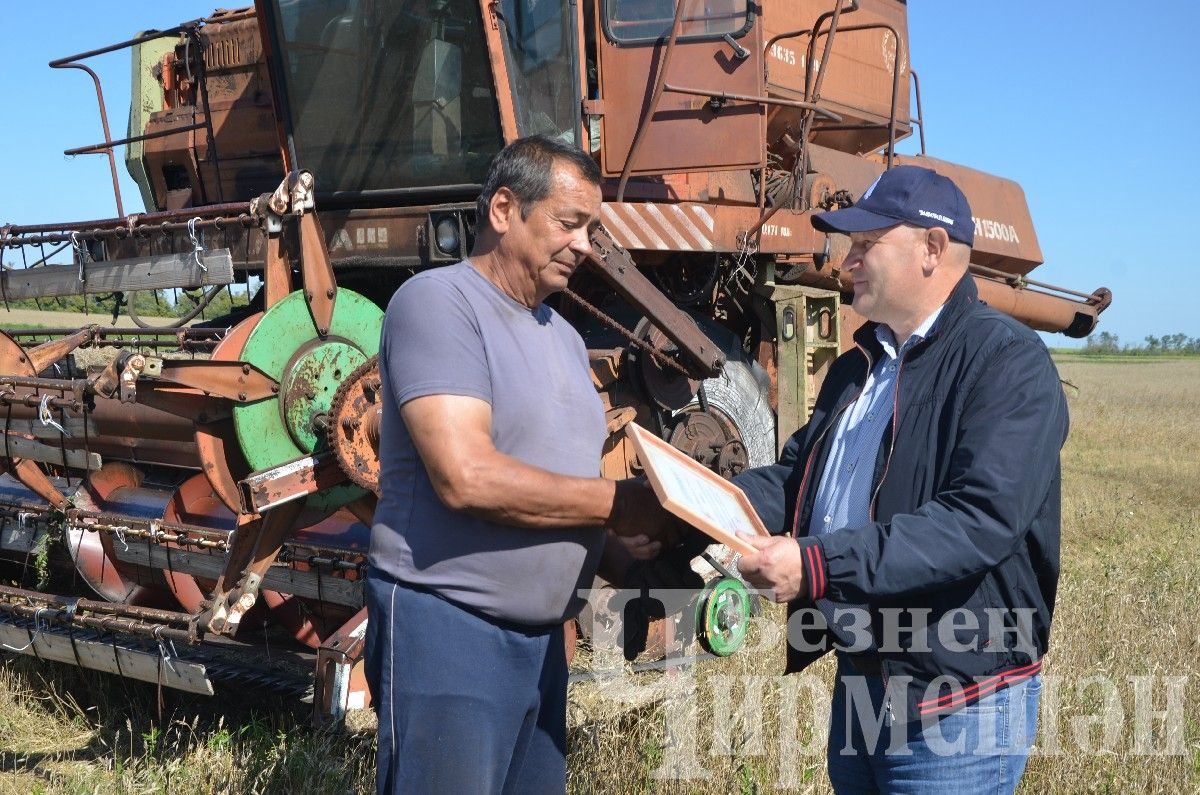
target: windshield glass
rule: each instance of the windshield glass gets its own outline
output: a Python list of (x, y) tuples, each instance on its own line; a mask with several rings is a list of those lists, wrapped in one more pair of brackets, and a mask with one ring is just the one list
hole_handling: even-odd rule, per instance
[(364, 0), (276, 0), (281, 73), (299, 167), (313, 171), (318, 192), (371, 190), (482, 182), (489, 160), (503, 145), (477, 0), (409, 0), (381, 3)]
[(501, 0), (506, 52), (519, 134), (523, 136), (541, 133), (575, 143), (581, 117), (576, 52), (575, 3), (561, 0)]
[[(676, 11), (676, 0), (604, 0), (606, 33), (612, 41), (623, 44), (654, 42), (669, 36)], [(719, 38), (727, 34), (739, 37), (749, 30), (751, 20), (748, 0), (680, 0), (685, 3), (679, 37), (680, 41)]]

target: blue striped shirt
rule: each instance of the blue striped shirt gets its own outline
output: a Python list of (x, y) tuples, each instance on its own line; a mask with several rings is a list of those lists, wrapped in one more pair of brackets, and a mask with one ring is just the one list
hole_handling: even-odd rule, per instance
[(893, 412), (899, 365), (905, 353), (925, 337), (941, 312), (940, 306), (914, 332), (897, 351), (893, 332), (883, 324), (876, 327), (875, 332), (884, 352), (870, 372), (859, 397), (844, 411), (835, 430), (816, 495), (809, 528), (809, 535), (829, 533), (844, 527), (865, 525), (869, 522), (874, 470), (883, 436), (890, 424)]

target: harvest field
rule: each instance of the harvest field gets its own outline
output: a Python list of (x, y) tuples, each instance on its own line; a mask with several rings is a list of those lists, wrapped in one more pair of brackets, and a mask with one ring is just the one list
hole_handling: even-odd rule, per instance
[[(1072, 412), (1072, 434), (1064, 453), (1063, 562), (1051, 652), (1047, 660), (1037, 749), (1021, 792), (1192, 792), (1200, 788), (1200, 679), (1200, 581), (1193, 561), (1200, 538), (1195, 490), (1200, 480), (1200, 359), (1164, 361), (1096, 362), (1073, 359), (1059, 364)], [(162, 720), (157, 719), (156, 689), (66, 667), (45, 667), (28, 658), (4, 656), (0, 668), (0, 793), (268, 792), (321, 793), (372, 789), (373, 737), (369, 731), (341, 733), (309, 729), (304, 709), (265, 698), (200, 699), (167, 691)], [(572, 686), (570, 788), (574, 792), (827, 792), (821, 733), (832, 668), (828, 659), (802, 676), (782, 678), (781, 612), (776, 609), (754, 627), (748, 648), (726, 661), (712, 662), (672, 676), (650, 674)]]
[[(110, 313), (99, 311), (88, 313), (76, 313), (14, 308), (16, 309), (0, 309), (0, 327), (7, 329), (28, 328), (32, 329), (43, 328), (65, 328), (74, 329), (89, 325), (114, 326), (124, 328), (136, 328), (136, 324), (125, 314), (120, 315), (114, 324)], [(157, 317), (147, 317), (144, 319), (155, 325), (164, 325), (172, 319)]]

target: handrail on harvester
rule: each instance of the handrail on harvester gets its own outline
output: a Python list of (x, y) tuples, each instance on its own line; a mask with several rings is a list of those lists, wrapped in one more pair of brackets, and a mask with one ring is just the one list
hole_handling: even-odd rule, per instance
[(114, 151), (114, 147), (167, 136), (186, 131), (203, 129), (206, 133), (208, 152), (217, 175), (218, 201), (224, 201), (220, 177), (220, 162), (217, 154), (215, 136), (211, 121), (207, 83), (204, 72), (204, 58), (199, 59), (198, 81), (204, 117), (204, 122), (160, 132), (142, 134), (114, 140), (111, 135), (100, 78), (91, 68), (78, 62), (90, 58), (135, 46), (164, 37), (187, 35), (189, 48), (193, 42), (199, 43), (199, 31), (205, 24), (205, 19), (199, 18), (162, 31), (152, 31), (118, 43), (49, 61), (50, 69), (72, 68), (84, 71), (92, 78), (97, 98), (104, 138), (103, 142), (66, 150), (65, 155), (104, 153), (108, 158), (118, 216), (126, 216), (124, 212)]

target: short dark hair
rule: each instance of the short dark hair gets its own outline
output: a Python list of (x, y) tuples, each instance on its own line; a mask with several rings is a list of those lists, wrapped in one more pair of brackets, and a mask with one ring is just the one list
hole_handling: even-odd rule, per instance
[(522, 219), (526, 218), (533, 205), (547, 197), (551, 189), (551, 176), (555, 163), (568, 164), (586, 181), (597, 186), (601, 186), (602, 176), (596, 163), (589, 155), (562, 140), (539, 134), (515, 140), (499, 152), (491, 162), (482, 191), (477, 200), (477, 223), (480, 228), (487, 228), (491, 200), (500, 187), (508, 188), (518, 200)]

